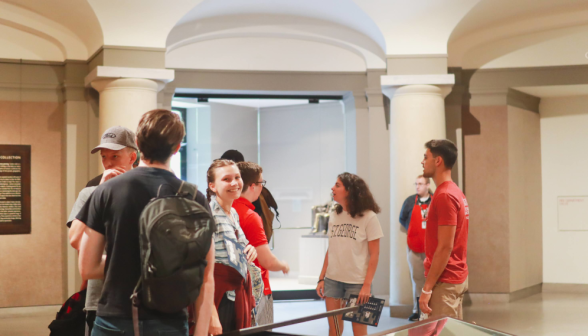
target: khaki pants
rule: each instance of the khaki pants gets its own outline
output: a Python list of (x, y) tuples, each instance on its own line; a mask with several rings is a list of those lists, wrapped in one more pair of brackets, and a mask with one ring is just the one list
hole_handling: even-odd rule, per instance
[(407, 258), (411, 276), (413, 293), (413, 313), (417, 313), (419, 303), (417, 298), (421, 296), (421, 292), (425, 282), (424, 267), (425, 253), (417, 253), (407, 248)]
[(270, 324), (274, 323), (273, 306), (273, 300), (272, 293), (268, 295), (263, 295), (258, 305), (255, 320), (257, 326), (263, 325)]
[(464, 295), (468, 288), (468, 277), (466, 280), (461, 284), (452, 284), (439, 282), (433, 287), (431, 299), (428, 306), (432, 309), (432, 311), (428, 318), (437, 318), (443, 316), (447, 316), (458, 319), (463, 319), (463, 313), (462, 308)]

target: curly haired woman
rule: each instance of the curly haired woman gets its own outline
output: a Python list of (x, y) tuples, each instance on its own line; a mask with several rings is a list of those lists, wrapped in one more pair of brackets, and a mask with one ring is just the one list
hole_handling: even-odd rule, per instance
[[(329, 219), (329, 246), (316, 290), (318, 295), (326, 300), (327, 311), (338, 309), (342, 307), (344, 299), (348, 299), (351, 294), (358, 295), (357, 304), (366, 303), (371, 295), (371, 286), (379, 259), (380, 239), (384, 236), (376, 214), (380, 212), (380, 208), (375, 201), (365, 181), (355, 174), (344, 173), (339, 175), (335, 184), (332, 188), (333, 198), (338, 204)], [(367, 325), (352, 323), (354, 336), (367, 335)], [(329, 319), (329, 336), (335, 336), (336, 332), (334, 319)], [(341, 333), (343, 332), (343, 322), (339, 316), (338, 322)]]

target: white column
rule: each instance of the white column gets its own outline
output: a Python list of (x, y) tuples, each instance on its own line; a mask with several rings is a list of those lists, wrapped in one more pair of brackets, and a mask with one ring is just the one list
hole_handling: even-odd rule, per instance
[(390, 306), (412, 306), (412, 288), (406, 255), (407, 251), (406, 233), (401, 230), (398, 218), (403, 202), (408, 196), (415, 193), (414, 185), (416, 177), (422, 173), (421, 162), (425, 151), (424, 144), (431, 139), (446, 139), (446, 132), (444, 98), (449, 93), (454, 82), (454, 75), (438, 75), (430, 76), (417, 75), (413, 76), (382, 76), (381, 80), (383, 93), (390, 98), (390, 194), (391, 227), (390, 232)]
[[(157, 94), (169, 82), (174, 79), (174, 70), (158, 69), (124, 68), (118, 67), (97, 66), (85, 79), (86, 86), (90, 85), (100, 93), (99, 104), (99, 132), (100, 136), (107, 128), (120, 125), (135, 131), (142, 115), (146, 112), (157, 108)], [(99, 170), (102, 171), (102, 165), (100, 164)]]
[(93, 81), (91, 85), (95, 89), (100, 93), (99, 106), (99, 134), (101, 134), (107, 129), (114, 126), (123, 126), (129, 128), (134, 132), (142, 115), (146, 112), (157, 108), (157, 94), (161, 87), (163, 87), (163, 83), (148, 79), (128, 78), (120, 79), (105, 79)]

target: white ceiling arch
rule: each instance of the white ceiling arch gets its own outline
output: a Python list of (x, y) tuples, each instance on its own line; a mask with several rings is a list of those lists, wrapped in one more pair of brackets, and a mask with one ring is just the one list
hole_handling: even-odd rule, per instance
[(0, 40), (3, 47), (0, 47), (0, 58), (25, 58), (37, 60), (62, 61), (69, 59), (86, 60), (88, 57), (88, 48), (82, 39), (67, 27), (42, 15), (25, 8), (4, 2), (0, 2), (0, 28), (2, 32)]
[[(167, 39), (167, 47), (168, 55), (179, 49), (187, 46), (214, 40), (223, 40), (250, 39), (247, 41), (262, 41), (262, 39), (277, 39), (305, 41), (316, 47), (317, 42), (341, 49), (343, 53), (352, 53), (362, 58), (365, 63), (365, 68), (380, 69), (386, 68), (383, 37), (373, 22), (351, 0), (341, 1), (327, 0), (318, 4), (309, 0), (304, 0), (297, 2), (280, 2), (264, 0), (247, 1), (246, 6), (243, 1), (229, 0), (205, 0), (182, 18), (170, 33)], [(336, 8), (336, 10), (326, 11), (330, 8)], [(339, 7), (333, 7), (336, 2)]]
[[(529, 58), (526, 62), (521, 60), (522, 56), (532, 56), (528, 53), (541, 51), (542, 46), (550, 45), (549, 41), (565, 40), (566, 36), (581, 35), (585, 33), (588, 22), (588, 0), (520, 0), (516, 1), (506, 0), (483, 0), (463, 19), (453, 32), (449, 44), (449, 66), (470, 68), (533, 66), (566, 64), (570, 62), (568, 55), (562, 55), (560, 60), (552, 53), (550, 61), (546, 59), (546, 55), (540, 55), (541, 61), (537, 61), (537, 57)], [(558, 42), (552, 42), (550, 46), (555, 46)], [(577, 57), (576, 64), (582, 60)]]
[(449, 38), (455, 28), (462, 19), (480, 0), (425, 0), (411, 1), (353, 0), (365, 13), (370, 16), (385, 37), (385, 51), (387, 55), (409, 55), (446, 54)]

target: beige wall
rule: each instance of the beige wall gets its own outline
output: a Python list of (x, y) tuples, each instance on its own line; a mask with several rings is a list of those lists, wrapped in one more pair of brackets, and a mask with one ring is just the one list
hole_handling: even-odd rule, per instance
[(538, 113), (521, 109), (516, 107), (508, 106), (508, 165), (509, 187), (509, 238), (510, 260), (510, 292), (518, 290), (542, 283), (542, 221), (541, 200), (542, 194), (541, 171), (541, 151), (540, 118)]
[(469, 287), (471, 293), (506, 293), (510, 291), (509, 278), (509, 246), (508, 155), (508, 106), (472, 106), (470, 109), (473, 116), (480, 122), (481, 130), (479, 135), (465, 135), (465, 160), (466, 172), (465, 176), (466, 194), (470, 209), (469, 236), (468, 247)]
[(60, 304), (69, 295), (78, 290), (81, 282), (77, 269), (76, 251), (70, 248), (67, 238), (66, 218), (79, 191), (96, 172), (89, 163), (97, 157), (89, 155), (89, 148), (97, 145), (97, 96), (84, 87), (83, 79), (87, 73), (87, 65), (83, 62), (71, 61), (60, 63), (4, 61), (0, 63), (0, 144), (30, 144), (32, 153), (31, 167), (32, 187), (31, 203), (32, 211), (32, 233), (27, 235), (0, 235), (0, 254), (6, 257), (0, 265), (0, 307)]
[(470, 208), (470, 222), (468, 252), (468, 266), (470, 270), (470, 293), (510, 293), (542, 283), (541, 172), (541, 142), (538, 113), (511, 106), (471, 106), (470, 111), (480, 124), (480, 135), (465, 135), (466, 194)]
[(62, 303), (63, 285), (63, 262), (62, 258), (63, 240), (62, 186), (61, 169), (62, 160), (61, 143), (62, 139), (63, 105), (57, 102), (34, 102), (0, 101), (0, 144), (31, 144), (31, 213), (32, 217), (31, 234), (21, 235), (0, 235), (0, 254), (2, 258), (0, 269), (0, 307), (57, 304)]

